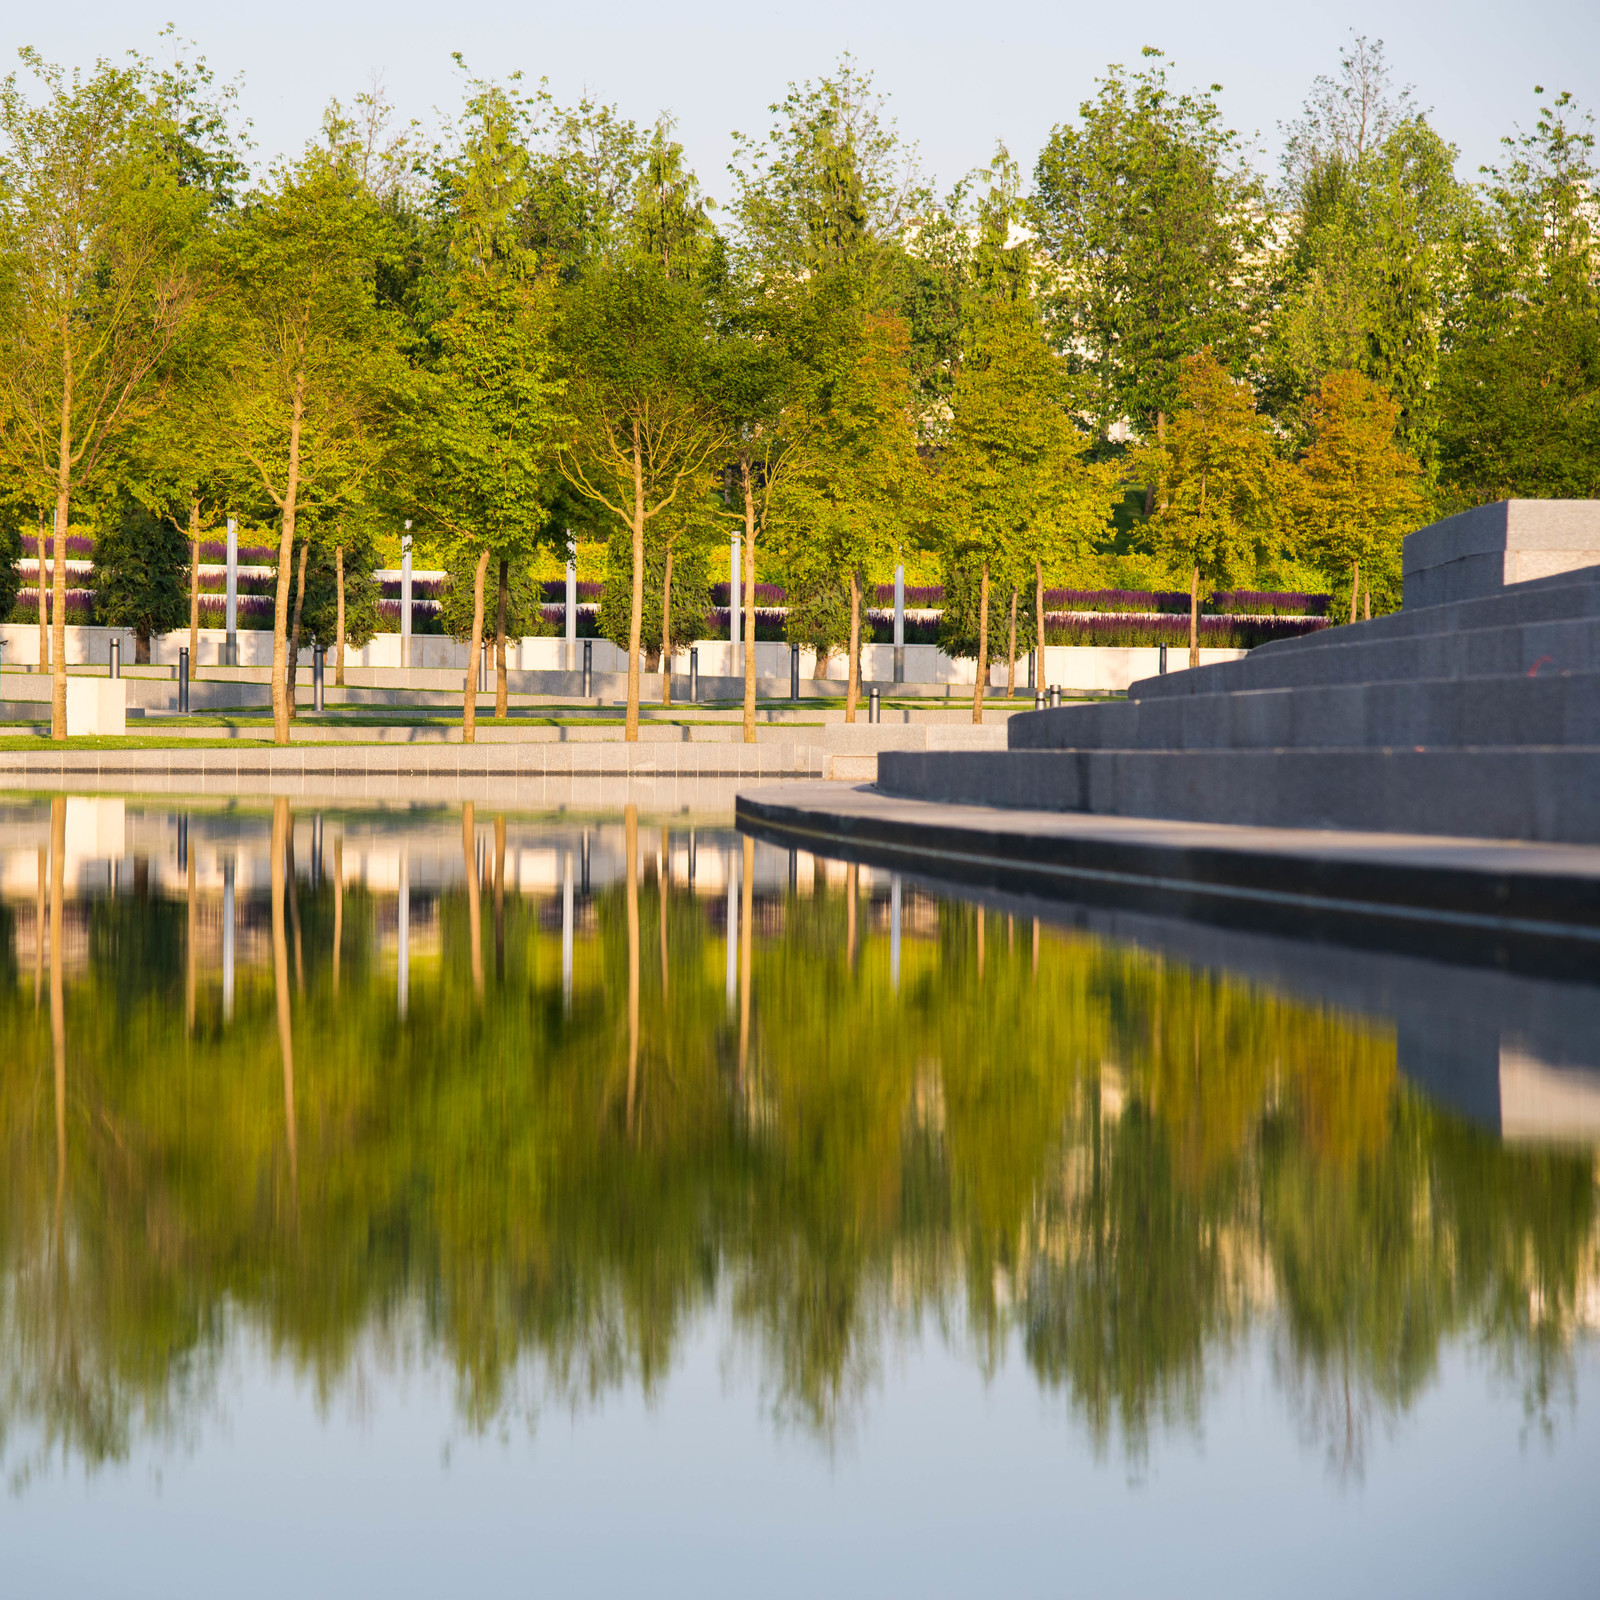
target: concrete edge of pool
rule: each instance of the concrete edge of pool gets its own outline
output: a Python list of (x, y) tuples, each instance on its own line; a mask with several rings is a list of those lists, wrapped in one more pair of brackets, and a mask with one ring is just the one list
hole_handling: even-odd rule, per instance
[(1600, 847), (1410, 835), (1283, 829), (947, 804), (889, 796), (870, 786), (815, 781), (743, 789), (736, 799), (736, 821), (772, 841), (823, 853), (839, 853), (941, 880), (1020, 892), (1039, 899), (1135, 903), (1175, 916), (1268, 925), (1297, 934), (1415, 948), (1420, 942), (1467, 959), (1593, 973), (1600, 956)]

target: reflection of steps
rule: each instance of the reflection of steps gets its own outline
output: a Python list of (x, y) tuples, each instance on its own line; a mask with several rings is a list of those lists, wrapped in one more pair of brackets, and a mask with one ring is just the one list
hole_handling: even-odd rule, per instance
[(1600, 843), (1600, 566), (1509, 587), (1490, 596), (1427, 607), (1260, 648), (1239, 661), (1143, 680), (1120, 702), (1073, 706), (1015, 717), (1005, 755), (885, 756), (879, 782), (891, 793), (941, 801), (1284, 827), (1323, 827)]

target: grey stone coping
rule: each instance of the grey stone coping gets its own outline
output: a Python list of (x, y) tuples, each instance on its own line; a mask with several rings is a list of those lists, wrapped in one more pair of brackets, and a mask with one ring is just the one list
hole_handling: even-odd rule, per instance
[(1600, 961), (1600, 847), (1548, 845), (1401, 834), (1266, 828), (952, 805), (890, 797), (871, 787), (814, 783), (765, 786), (740, 792), (735, 811), (740, 825), (816, 852), (850, 854), (912, 872), (1055, 900), (1082, 899), (1158, 909), (1165, 915), (1270, 923), (1294, 932), (1371, 939), (1375, 923), (1403, 949), (1426, 929), (1482, 959), (1494, 959), (1509, 938), (1535, 950), (1557, 943), (1591, 977)]

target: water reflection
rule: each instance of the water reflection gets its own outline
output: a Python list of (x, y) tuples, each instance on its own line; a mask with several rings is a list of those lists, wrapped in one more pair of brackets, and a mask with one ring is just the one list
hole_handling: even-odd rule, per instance
[(943, 1338), (988, 1374), (1016, 1351), (1101, 1450), (1140, 1458), (1158, 1429), (1196, 1423), (1213, 1375), (1265, 1338), (1287, 1417), (1342, 1475), (1360, 1472), (1374, 1425), (1409, 1412), (1454, 1342), (1488, 1350), (1544, 1427), (1572, 1404), (1574, 1343), (1600, 1321), (1594, 1130), (1581, 1072), (1546, 1085), (1543, 1119), (1501, 1139), (1402, 1076), (1395, 1008), (1314, 998), (1130, 941), (1044, 924), (1021, 907), (943, 899), (900, 877), (682, 823), (408, 811), (298, 813), (285, 801), (180, 814), (117, 800), (64, 798), (0, 815), (0, 1138), (0, 1445), (17, 1484), (53, 1456), (91, 1465), (123, 1458), (142, 1437), (187, 1436), (207, 1413), (223, 1356), (249, 1330), (327, 1396), (367, 1382), (374, 1347), (399, 1371), (422, 1350), (451, 1363), (463, 1426), (478, 1430), (558, 1402), (581, 1411), (620, 1385), (651, 1393), (706, 1318), (754, 1358), (770, 1416), (829, 1442), (862, 1422), (895, 1350)]

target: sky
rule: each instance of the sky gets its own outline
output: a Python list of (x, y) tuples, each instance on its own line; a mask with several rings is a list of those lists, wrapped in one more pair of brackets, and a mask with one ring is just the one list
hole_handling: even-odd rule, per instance
[(1412, 84), (1439, 131), (1460, 147), (1463, 178), (1496, 157), (1500, 136), (1535, 121), (1534, 85), (1571, 90), (1584, 105), (1600, 109), (1600, 7), (1591, 0), (1533, 0), (1529, 3), (1282, 4), (1258, 0), (1148, 0), (1141, 6), (1017, 0), (1001, 9), (937, 0), (811, 0), (805, 7), (764, 7), (724, 0), (686, 0), (678, 6), (611, 0), (604, 6), (494, 0), (280, 0), (269, 6), (218, 6), (214, 0), (82, 0), (48, 9), (5, 0), (0, 56), (31, 43), (50, 60), (76, 67), (135, 48), (152, 52), (167, 21), (196, 43), (222, 78), (242, 74), (241, 106), (254, 125), (257, 160), (298, 150), (315, 131), (329, 96), (352, 97), (379, 75), (398, 112), (436, 127), (460, 102), (462, 79), (451, 52), (461, 52), (474, 76), (544, 78), (562, 103), (588, 91), (643, 123), (668, 110), (706, 191), (725, 198), (732, 129), (760, 133), (787, 83), (825, 74), (846, 50), (874, 74), (904, 137), (918, 144), (924, 169), (942, 187), (988, 159), (1002, 139), (1027, 170), (1054, 125), (1071, 118), (1109, 62), (1136, 63), (1145, 44), (1164, 50), (1179, 86), (1222, 84), (1221, 102), (1231, 125), (1262, 142), (1265, 165), (1275, 168), (1280, 123), (1295, 116), (1316, 73), (1333, 73), (1352, 30), (1382, 40), (1397, 84)]

